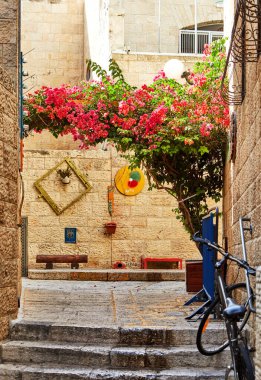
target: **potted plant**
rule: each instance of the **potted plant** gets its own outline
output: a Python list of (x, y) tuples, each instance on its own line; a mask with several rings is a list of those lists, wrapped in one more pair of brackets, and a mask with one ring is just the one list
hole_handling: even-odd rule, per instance
[(117, 223), (115, 222), (107, 222), (109, 223), (105, 223), (105, 233), (108, 234), (114, 234), (116, 229)]
[(58, 169), (57, 172), (60, 176), (61, 180), (64, 184), (68, 184), (70, 182), (70, 178), (68, 177), (70, 177), (72, 173), (69, 167), (65, 168), (67, 169)]

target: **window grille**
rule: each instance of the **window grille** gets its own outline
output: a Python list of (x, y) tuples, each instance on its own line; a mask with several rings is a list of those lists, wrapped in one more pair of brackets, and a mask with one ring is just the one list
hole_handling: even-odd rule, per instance
[[(209, 31), (199, 30), (195, 33), (195, 30), (180, 30), (179, 43), (179, 53), (196, 54), (203, 54), (205, 44), (209, 44), (214, 41), (223, 37), (223, 32), (215, 31)], [(197, 50), (196, 52), (195, 39), (195, 34), (197, 35)]]

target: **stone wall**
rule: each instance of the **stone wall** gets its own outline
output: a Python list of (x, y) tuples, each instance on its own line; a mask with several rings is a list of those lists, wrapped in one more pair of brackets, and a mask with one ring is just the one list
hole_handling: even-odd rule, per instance
[(109, 31), (110, 43), (111, 50), (112, 52), (116, 50), (123, 50), (125, 45), (125, 37), (124, 33), (125, 25), (125, 2), (121, 0), (110, 0), (109, 17), (109, 25), (110, 27)]
[[(195, 258), (200, 258), (194, 245), (172, 211), (176, 206), (175, 200), (164, 191), (148, 191), (147, 182), (141, 193), (135, 196), (124, 196), (115, 189), (115, 210), (112, 218), (117, 224), (116, 234), (110, 236), (104, 234), (104, 223), (112, 220), (108, 212), (107, 187), (111, 184), (118, 169), (127, 163), (117, 155), (115, 151), (110, 148), (106, 151), (99, 148), (87, 151), (65, 150), (57, 151), (26, 151), (24, 176), (26, 197), (23, 212), (28, 218), (29, 268), (38, 268), (43, 266), (35, 263), (36, 254), (88, 254), (90, 260), (86, 267), (95, 268), (111, 268), (113, 263), (120, 260), (126, 262), (128, 268), (140, 268), (140, 259), (142, 255), (149, 257), (180, 257), (184, 259)], [(88, 175), (88, 179), (92, 185), (91, 191), (85, 195), (81, 199), (58, 216), (54, 212), (34, 187), (34, 182), (68, 155), (76, 165), (83, 173)], [(73, 192), (77, 192), (78, 180), (74, 178), (69, 186), (59, 183), (58, 177), (55, 172), (50, 190), (51, 197), (58, 202), (62, 199), (66, 200)], [(77, 227), (77, 244), (64, 243), (64, 227)]]
[(254, 228), (252, 237), (248, 233), (246, 244), (247, 250), (251, 264), (255, 266), (261, 265), (261, 256), (257, 253), (261, 251), (261, 226), (260, 222), (261, 204), (260, 194), (261, 180), (261, 113), (260, 102), (261, 60), (257, 63), (247, 63), (246, 81), (247, 89), (247, 94), (241, 107), (236, 107), (237, 123), (237, 132), (236, 155), (235, 163), (228, 161), (226, 166), (225, 175), (224, 202), (224, 212), (225, 234), (228, 238), (230, 247), (236, 254), (241, 255), (241, 247), (239, 227), (239, 218), (242, 216), (250, 217)]
[[(261, 200), (260, 196), (261, 180), (261, 59), (259, 55), (259, 61), (251, 63), (246, 61), (245, 81), (246, 85), (246, 95), (241, 106), (231, 107), (231, 111), (235, 111), (237, 120), (236, 154), (235, 163), (231, 162), (228, 154), (228, 160), (225, 170), (224, 203), (224, 235), (228, 238), (229, 248), (232, 252), (242, 258), (242, 248), (240, 236), (239, 217), (246, 217), (250, 218), (253, 226), (253, 234), (246, 233), (246, 247), (249, 261), (252, 266), (256, 267), (261, 265), (261, 225), (260, 221), (261, 209)], [(256, 320), (249, 325), (252, 341), (256, 340), (256, 345), (257, 351), (256, 355), (257, 379), (261, 380), (261, 366), (260, 357), (261, 353), (260, 340), (260, 301), (261, 297), (260, 286), (260, 269), (257, 278), (257, 284), (253, 281), (253, 289), (256, 285), (258, 314)], [(230, 282), (235, 279), (239, 280), (237, 268), (231, 267), (229, 272)], [(234, 7), (234, 1), (230, 1), (230, 8)], [(242, 281), (243, 275), (241, 270)]]
[[(17, 20), (17, 16), (18, 0), (4, 0), (0, 2), (0, 66), (4, 67), (9, 74), (14, 78), (16, 78), (17, 74), (17, 32), (18, 34), (16, 18)], [(16, 86), (16, 80), (15, 83)]]
[[(123, 4), (124, 18), (124, 44), (133, 52), (141, 52), (178, 53), (179, 35), (181, 29), (192, 27), (195, 23), (195, 17), (194, 0), (174, 0), (148, 0), (150, 1), (138, 0), (134, 1), (130, 0), (124, 0)], [(219, 22), (223, 20), (223, 8), (217, 8), (212, 0), (197, 0), (197, 21), (198, 25)]]
[(257, 308), (256, 327), (257, 325), (256, 334), (256, 378), (257, 380), (261, 380), (261, 360), (260, 362), (261, 354), (261, 267), (259, 266), (257, 270), (257, 277), (256, 281), (257, 283), (256, 287), (257, 301)]
[[(148, 192), (146, 184), (142, 193), (134, 197), (125, 197), (115, 191), (115, 213), (113, 217), (118, 224), (116, 234), (111, 237), (104, 235), (103, 224), (110, 219), (107, 207), (107, 187), (111, 182), (121, 161), (120, 157), (100, 149), (87, 152), (79, 151), (78, 146), (69, 136), (56, 139), (47, 132), (40, 135), (35, 134), (25, 140), (24, 178), (26, 190), (26, 195), (22, 214), (28, 217), (28, 251), (30, 268), (36, 267), (35, 258), (37, 254), (86, 253), (90, 256), (88, 267), (110, 268), (113, 262), (120, 260), (126, 261), (129, 267), (140, 267), (140, 255), (164, 257), (200, 258), (197, 251), (180, 223), (176, 219), (172, 210), (177, 204), (171, 196), (159, 191)], [(51, 42), (46, 45), (43, 30), (53, 30), (58, 27), (61, 32), (47, 38), (55, 38), (55, 43), (62, 47), (62, 51), (69, 56), (71, 43), (66, 42), (67, 37), (66, 30), (75, 32), (79, 38), (84, 36), (74, 28), (75, 19), (73, 15), (82, 16), (82, 2), (77, 0), (72, 11), (69, 0), (61, 0), (55, 4), (47, 0), (33, 1), (25, 0), (23, 4), (22, 43), (24, 52), (30, 48), (35, 48), (27, 57), (26, 69), (32, 75), (37, 69), (36, 88), (41, 85), (56, 85), (65, 82), (74, 83), (83, 75), (80, 63), (80, 56), (75, 55), (74, 68), (76, 74), (68, 69), (61, 77), (56, 72), (64, 67), (63, 56), (59, 54), (54, 62)], [(43, 199), (39, 199), (33, 183), (42, 175), (66, 156), (72, 157), (83, 171), (87, 172), (94, 188), (77, 203), (58, 217)], [(106, 27), (112, 42), (115, 38), (115, 31), (112, 24), (118, 20), (122, 21), (120, 2), (116, 0), (111, 1), (109, 11), (107, 0), (96, 2), (85, 0), (85, 52), (93, 58), (98, 57), (101, 53), (98, 41), (104, 36), (105, 56), (107, 51)], [(151, 81), (162, 65), (169, 57), (152, 57), (142, 56), (140, 61), (137, 56), (125, 55), (114, 56), (125, 71), (127, 63), (129, 72), (123, 71), (132, 85), (138, 85), (145, 81)], [(64, 230), (66, 226), (77, 228), (79, 240), (76, 245), (64, 244)], [(55, 193), (55, 197), (62, 197), (64, 187), (60, 187), (61, 193)], [(41, 75), (48, 69), (48, 75)], [(190, 63), (194, 60), (187, 57)], [(96, 25), (100, 21), (102, 25)], [(41, 14), (43, 18), (40, 23)]]
[[(64, 83), (78, 84), (84, 77), (84, 0), (22, 0), (21, 47), (26, 59), (26, 64), (24, 64), (24, 70), (28, 72), (31, 77), (25, 82), (28, 89), (24, 91), (32, 92), (43, 85), (50, 86), (58, 86)], [(25, 140), (25, 150), (30, 149), (42, 149), (44, 139), (44, 149), (71, 149), (79, 147), (71, 139), (66, 137), (57, 140), (50, 133), (44, 133), (42, 136), (36, 135)], [(89, 50), (87, 45), (86, 49), (85, 54)]]
[(0, 306), (0, 340), (7, 336), (10, 318), (16, 318), (18, 302), (17, 302), (19, 282), (18, 267), (18, 229), (17, 225), (18, 221), (17, 215), (18, 203), (18, 156), (17, 152), (18, 142), (17, 99), (17, 67), (18, 57), (17, 52), (18, 18), (18, 1), (14, 0), (10, 1), (1, 1), (0, 6), (0, 102), (0, 214)]
[[(144, 53), (161, 54), (165, 55), (172, 54), (177, 55), (179, 52), (179, 31), (183, 28), (187, 27), (192, 28), (195, 22), (195, 15), (194, 0), (181, 0), (177, 1), (169, 0), (147, 0), (149, 1), (138, 0), (134, 1), (130, 0), (103, 0), (97, 1), (85, 0), (85, 57), (89, 57), (106, 69), (108, 68), (108, 63), (111, 53), (120, 53), (128, 51), (132, 54), (140, 51), (139, 60), (143, 52), (146, 64), (147, 58)], [(205, 25), (205, 29), (211, 28), (210, 24), (222, 23), (223, 17), (223, 9), (216, 7), (212, 0), (197, 0), (197, 23), (199, 28)], [(137, 66), (134, 73), (137, 74)], [(151, 73), (151, 71), (145, 71), (145, 73)]]
[(22, 0), (22, 50), (24, 54), (29, 53), (25, 56), (28, 64), (25, 68), (33, 78), (28, 79), (27, 84), (28, 89), (33, 88), (35, 89), (43, 84), (55, 86), (64, 83), (71, 83), (76, 84), (83, 79), (84, 55), (84, 0)]
[(163, 68), (165, 63), (171, 59), (176, 59), (181, 60), (184, 64), (186, 69), (191, 69), (195, 62), (199, 60), (198, 56), (189, 55), (167, 54), (157, 54), (129, 53), (131, 54), (123, 53), (113, 53), (112, 56), (116, 61), (119, 65), (123, 72), (124, 76), (128, 83), (136, 86), (140, 86), (144, 84), (149, 84), (153, 82), (153, 79), (158, 72)]
[(17, 111), (16, 107), (17, 101), (14, 85), (9, 75), (4, 69), (0, 67), (0, 95), (1, 99), (0, 120), (0, 260), (1, 264), (0, 269), (0, 340), (6, 336), (10, 317), (14, 318), (16, 314), (18, 304), (17, 300), (18, 294), (18, 237), (17, 224), (18, 220), (17, 216), (18, 200), (18, 159), (17, 148), (18, 140), (17, 117)]

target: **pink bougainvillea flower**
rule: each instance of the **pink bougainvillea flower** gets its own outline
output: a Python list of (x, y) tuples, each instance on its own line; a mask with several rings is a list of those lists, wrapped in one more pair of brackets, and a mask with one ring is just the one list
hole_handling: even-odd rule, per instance
[(160, 79), (166, 78), (166, 75), (163, 69), (161, 69), (153, 79), (153, 83), (154, 82)]

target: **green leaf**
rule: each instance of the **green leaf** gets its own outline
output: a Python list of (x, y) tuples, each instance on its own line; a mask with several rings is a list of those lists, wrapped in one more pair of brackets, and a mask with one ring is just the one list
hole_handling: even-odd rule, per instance
[(201, 155), (204, 155), (205, 153), (209, 153), (209, 149), (205, 146), (200, 146), (200, 148), (198, 150)]

